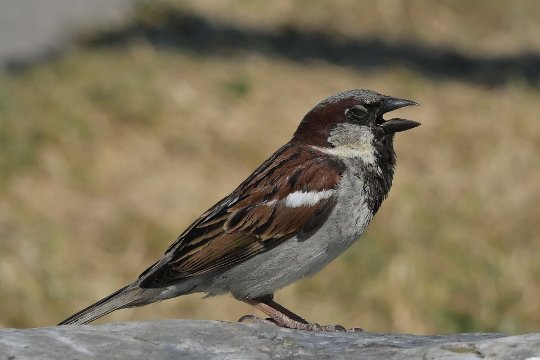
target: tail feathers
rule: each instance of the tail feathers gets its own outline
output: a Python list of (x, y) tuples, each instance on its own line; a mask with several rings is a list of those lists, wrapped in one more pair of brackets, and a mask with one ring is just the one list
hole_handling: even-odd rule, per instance
[(145, 289), (129, 285), (122, 288), (64, 320), (57, 325), (63, 325), (76, 324), (80, 325), (89, 323), (118, 309), (146, 304), (156, 301), (152, 299), (159, 293), (157, 289)]

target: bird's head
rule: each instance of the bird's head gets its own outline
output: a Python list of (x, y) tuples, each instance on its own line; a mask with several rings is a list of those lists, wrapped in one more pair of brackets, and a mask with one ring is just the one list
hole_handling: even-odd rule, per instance
[(411, 129), (420, 125), (418, 122), (399, 118), (383, 119), (383, 114), (406, 106), (419, 105), (413, 101), (386, 96), (370, 90), (351, 90), (333, 96), (322, 101), (306, 114), (293, 136), (293, 141), (318, 148), (328, 153), (344, 157), (359, 157), (368, 163), (373, 163), (378, 157), (393, 163), (393, 138), (395, 133)]

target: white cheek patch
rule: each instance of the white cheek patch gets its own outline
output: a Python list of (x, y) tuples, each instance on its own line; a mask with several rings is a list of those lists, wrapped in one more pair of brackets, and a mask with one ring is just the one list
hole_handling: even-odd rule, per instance
[(312, 206), (316, 204), (321, 200), (330, 198), (334, 194), (335, 190), (324, 190), (319, 192), (315, 191), (305, 192), (300, 191), (294, 192), (288, 195), (284, 200), (287, 207), (294, 208), (306, 206)]
[(375, 148), (373, 144), (374, 136), (371, 129), (367, 127), (350, 124), (340, 124), (333, 129), (328, 139), (328, 141), (335, 147), (322, 147), (312, 146), (312, 148), (327, 154), (343, 158), (360, 158), (364, 163), (374, 165), (376, 160)]
[(350, 146), (339, 146), (332, 148), (325, 148), (314, 146), (312, 148), (327, 154), (343, 158), (360, 158), (363, 162), (371, 165), (375, 164), (376, 159), (375, 154), (373, 147), (364, 147), (358, 146), (354, 147)]

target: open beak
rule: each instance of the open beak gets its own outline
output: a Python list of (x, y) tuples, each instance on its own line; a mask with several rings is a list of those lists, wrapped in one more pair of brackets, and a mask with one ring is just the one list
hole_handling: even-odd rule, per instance
[[(410, 120), (398, 118), (394, 118), (384, 122), (380, 125), (386, 133), (391, 134), (411, 129), (416, 127), (420, 125), (420, 123)], [(414, 105), (420, 105), (413, 101), (409, 100), (390, 97), (387, 97), (384, 101), (382, 108), (382, 112), (385, 113), (404, 107)]]

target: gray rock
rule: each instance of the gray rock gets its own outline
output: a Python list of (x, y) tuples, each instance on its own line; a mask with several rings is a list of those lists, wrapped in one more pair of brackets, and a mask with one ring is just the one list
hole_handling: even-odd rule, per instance
[(116, 323), (103, 325), (65, 326), (29, 329), (0, 329), (0, 359), (173, 359), (375, 359), (499, 359), (540, 360), (540, 333), (515, 336), (479, 333), (425, 336), (402, 334), (356, 333), (316, 333), (284, 329), (269, 325), (243, 324), (209, 321), (168, 320), (162, 321)]

